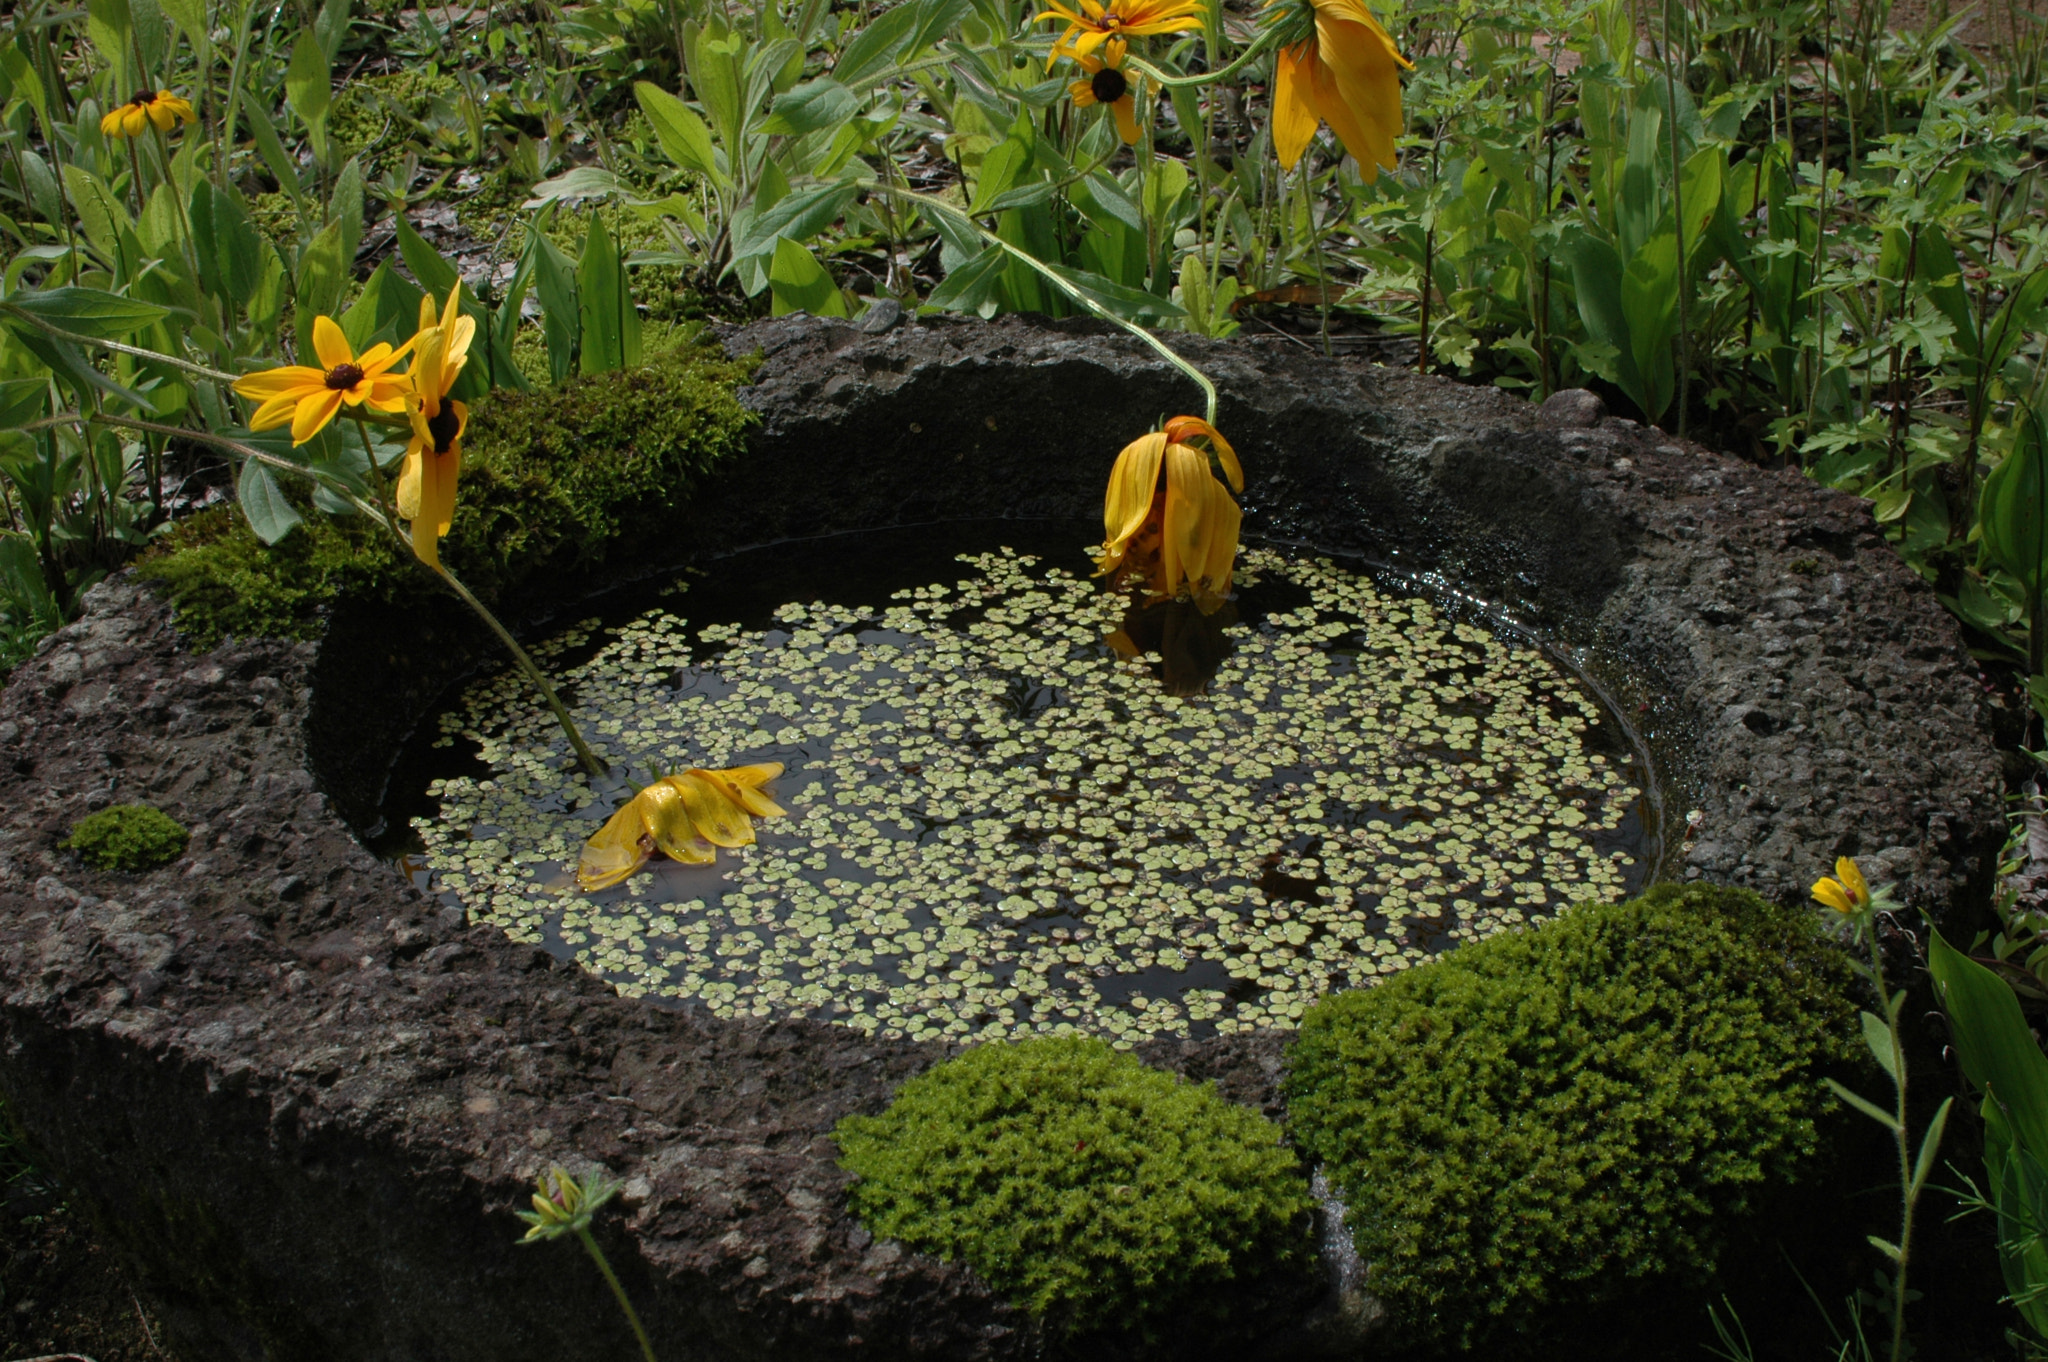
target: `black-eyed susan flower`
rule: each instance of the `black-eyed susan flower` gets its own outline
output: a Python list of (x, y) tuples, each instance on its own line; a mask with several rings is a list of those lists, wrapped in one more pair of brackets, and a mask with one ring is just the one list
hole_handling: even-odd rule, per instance
[(420, 328), (414, 339), (414, 360), (406, 377), (410, 388), (404, 403), (414, 435), (407, 447), (397, 489), (397, 510), (410, 523), (414, 552), (424, 563), (438, 568), (438, 540), (450, 530), (461, 463), (461, 442), (467, 419), (466, 405), (447, 396), (462, 371), (475, 330), (474, 319), (461, 313), (458, 281), (437, 317), (431, 296), (421, 299)]
[(1164, 430), (1143, 436), (1125, 447), (1112, 470), (1104, 511), (1106, 537), (1097, 560), (1097, 575), (1108, 575), (1114, 588), (1142, 579), (1144, 595), (1172, 600), (1185, 591), (1203, 613), (1212, 613), (1221, 607), (1230, 592), (1242, 512), (1210, 469), (1210, 455), (1192, 442), (1206, 441), (1234, 490), (1242, 491), (1242, 470), (1228, 442), (1206, 421), (1186, 416), (1170, 419)]
[(1069, 88), (1071, 98), (1077, 109), (1100, 105), (1111, 109), (1121, 141), (1133, 146), (1141, 139), (1136, 113), (1134, 86), (1120, 69), (1126, 52), (1126, 43), (1118, 37), (1105, 43), (1102, 58), (1057, 47), (1054, 54), (1072, 57), (1087, 75), (1087, 79), (1071, 82)]
[(1865, 878), (1852, 858), (1842, 857), (1837, 860), (1834, 877), (1822, 877), (1811, 888), (1811, 896), (1823, 905), (1844, 916), (1856, 916), (1868, 912), (1873, 904), (1873, 896)]
[(1365, 181), (1374, 181), (1380, 168), (1396, 168), (1395, 140), (1403, 128), (1399, 70), (1413, 65), (1400, 55), (1394, 42), (1362, 0), (1282, 0), (1268, 11), (1268, 22), (1284, 26), (1272, 100), (1271, 129), (1275, 153), (1284, 169), (1295, 167), (1321, 122), (1327, 122), (1354, 158)]
[(1078, 9), (1052, 0), (1046, 11), (1034, 17), (1033, 23), (1051, 19), (1062, 20), (1068, 25), (1056, 45), (1048, 70), (1066, 48), (1076, 58), (1087, 56), (1107, 42), (1134, 37), (1196, 30), (1202, 27), (1205, 0), (1110, 0), (1106, 5), (1099, 0), (1077, 0)]
[(294, 445), (303, 444), (325, 427), (346, 404), (388, 414), (402, 411), (411, 380), (388, 372), (413, 346), (417, 337), (396, 349), (382, 341), (357, 357), (337, 324), (325, 315), (315, 318), (312, 337), (321, 368), (292, 364), (238, 378), (233, 390), (260, 403), (250, 420), (251, 430), (263, 430), (290, 422)]
[(577, 870), (578, 883), (589, 892), (624, 882), (657, 852), (688, 865), (713, 863), (717, 847), (736, 847), (754, 843), (753, 817), (774, 817), (786, 813), (762, 788), (783, 770), (781, 763), (765, 763), (721, 770), (694, 769), (656, 779), (616, 812), (584, 846)]
[(164, 132), (169, 132), (178, 125), (195, 121), (197, 115), (189, 102), (167, 89), (139, 92), (129, 101), (114, 108), (103, 116), (100, 126), (103, 136), (127, 138), (139, 137), (151, 125)]

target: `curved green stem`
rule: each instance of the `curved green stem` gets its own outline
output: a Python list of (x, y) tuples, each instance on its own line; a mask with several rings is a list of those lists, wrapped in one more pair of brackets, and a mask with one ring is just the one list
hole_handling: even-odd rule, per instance
[(1199, 386), (1205, 397), (1205, 419), (1214, 426), (1218, 408), (1218, 393), (1212, 381), (1191, 363), (1176, 353), (1148, 329), (1112, 313), (1046, 263), (985, 228), (964, 211), (940, 199), (874, 180), (865, 186), (871, 190), (916, 203), (928, 211), (944, 215), (1039, 274), (1049, 284), (1085, 310), (1140, 339)]
[(578, 1226), (576, 1232), (584, 1247), (596, 1263), (631, 1325), (642, 1351), (644, 1362), (655, 1362), (655, 1357), (647, 1334), (638, 1315), (603, 1253), (586, 1227)]
[(1123, 64), (1142, 73), (1149, 79), (1164, 87), (1195, 87), (1222, 82), (1241, 72), (1253, 62), (1279, 44), (1278, 28), (1268, 27), (1236, 58), (1225, 66), (1213, 71), (1173, 77), (1144, 59), (1127, 53)]
[[(114, 341), (81, 335), (67, 331), (12, 303), (0, 302), (0, 308), (10, 315), (24, 319), (55, 339), (158, 362), (212, 381), (233, 384), (238, 376), (171, 356), (158, 351)], [(194, 433), (180, 428), (175, 428), (180, 435)]]

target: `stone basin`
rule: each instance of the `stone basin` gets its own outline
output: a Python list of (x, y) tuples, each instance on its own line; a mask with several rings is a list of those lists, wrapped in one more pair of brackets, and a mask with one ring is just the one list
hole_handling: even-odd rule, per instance
[[(593, 1267), (567, 1246), (516, 1247), (515, 1209), (547, 1163), (601, 1164), (626, 1184), (598, 1231), (664, 1358), (1012, 1358), (1036, 1354), (1034, 1331), (969, 1272), (874, 1240), (847, 1215), (830, 1129), (848, 1111), (870, 1111), (948, 1050), (800, 1020), (724, 1021), (623, 999), (576, 969), (422, 896), (362, 846), (396, 748), (438, 695), (490, 655), (488, 640), (453, 607), (395, 618), (340, 600), (319, 645), (242, 639), (195, 656), (152, 591), (124, 574), (90, 592), (86, 613), (15, 673), (0, 704), (0, 1084), (10, 1113), (129, 1263), (188, 1357), (253, 1359), (618, 1359), (635, 1350)], [(2003, 835), (1998, 734), (2012, 725), (1933, 593), (1891, 553), (1861, 501), (1603, 416), (1591, 393), (1563, 393), (1546, 403), (1292, 349), (1186, 341), (1224, 394), (1219, 423), (1246, 458), (1248, 533), (1376, 560), (1478, 597), (1554, 642), (1611, 695), (1650, 745), (1666, 802), (1665, 875), (1742, 885), (1788, 903), (1844, 853), (1939, 919), (1982, 912)], [(745, 402), (762, 416), (749, 445), (678, 511), (664, 550), (609, 566), (610, 577), (642, 574), (789, 537), (992, 515), (1090, 515), (1114, 451), (1161, 416), (1200, 408), (1189, 383), (1138, 343), (1087, 324), (935, 320), (874, 330), (794, 316), (726, 333), (727, 350), (765, 356)], [(90, 872), (57, 845), (84, 812), (134, 800), (158, 804), (194, 830), (185, 859), (145, 876)], [(1282, 1035), (1156, 1043), (1139, 1053), (1275, 1114)], [(1355, 1265), (1318, 1300), (1270, 1301), (1265, 1356), (1315, 1355), (1355, 1297)], [(608, 583), (595, 577), (533, 583), (519, 627), (535, 633)]]

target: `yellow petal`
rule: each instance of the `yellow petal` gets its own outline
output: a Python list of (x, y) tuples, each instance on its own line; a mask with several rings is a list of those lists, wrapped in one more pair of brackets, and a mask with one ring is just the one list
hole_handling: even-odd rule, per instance
[(1165, 433), (1169, 443), (1192, 443), (1194, 438), (1199, 436), (1209, 440), (1233, 491), (1242, 492), (1244, 483), (1242, 469), (1233, 448), (1217, 429), (1205, 420), (1189, 416), (1177, 416), (1168, 420), (1165, 426)]
[(1276, 158), (1283, 169), (1292, 169), (1298, 162), (1315, 133), (1319, 118), (1306, 98), (1310, 77), (1302, 68), (1315, 61), (1312, 45), (1303, 44), (1294, 48), (1284, 48), (1276, 55), (1276, 78), (1272, 101), (1271, 132)]
[(612, 815), (598, 832), (587, 841), (580, 856), (577, 874), (579, 885), (586, 890), (603, 889), (624, 881), (645, 863), (651, 853), (642, 843), (643, 825), (638, 796)]
[(786, 811), (756, 786), (742, 783), (731, 778), (731, 772), (698, 769), (692, 773), (713, 785), (744, 812), (754, 817), (769, 817), (785, 815)]
[(680, 793), (698, 834), (715, 845), (733, 847), (753, 844), (755, 837), (751, 821), (745, 811), (714, 782), (699, 778), (703, 774), (695, 770), (666, 778)]
[(302, 397), (300, 393), (295, 391), (281, 394), (262, 403), (250, 417), (250, 430), (261, 431), (292, 421)]
[(111, 137), (125, 135), (121, 132), (122, 127), (123, 109), (118, 107), (103, 116), (100, 127), (103, 136)]
[(1140, 139), (1140, 129), (1135, 116), (1135, 99), (1129, 92), (1115, 100), (1111, 106), (1120, 138), (1127, 145), (1136, 145)]
[(340, 327), (330, 316), (316, 316), (312, 330), (313, 345), (324, 370), (331, 372), (335, 367), (356, 362), (352, 350)]
[(1811, 890), (1812, 897), (1838, 913), (1849, 914), (1856, 911), (1856, 906), (1842, 885), (1832, 878), (1823, 878), (1815, 882)]
[(325, 388), (298, 401), (292, 423), (292, 433), (294, 445), (302, 444), (311, 439), (333, 419), (343, 403), (343, 392)]
[(658, 849), (672, 859), (685, 864), (707, 864), (715, 861), (716, 850), (696, 833), (683, 794), (670, 781), (662, 780), (649, 785), (635, 802), (642, 808), (643, 827)]
[(1153, 432), (1130, 443), (1120, 452), (1111, 474), (1105, 500), (1105, 541), (1097, 572), (1112, 572), (1122, 561), (1129, 540), (1139, 532), (1149, 515), (1167, 442), (1163, 433)]
[(423, 476), (423, 457), (430, 438), (417, 430), (414, 440), (408, 445), (396, 491), (396, 506), (400, 516), (408, 520), (420, 519), (421, 495)]
[(1867, 881), (1852, 858), (1843, 857), (1838, 859), (1836, 867), (1836, 877), (1846, 889), (1853, 900), (1860, 904), (1867, 904), (1871, 897)]
[(715, 773), (734, 783), (758, 789), (768, 781), (779, 777), (785, 769), (783, 764), (778, 762), (766, 762), (724, 769)]
[(302, 396), (325, 387), (324, 371), (293, 364), (242, 376), (233, 383), (233, 390), (240, 395), (258, 399), (266, 399), (289, 393), (295, 396)]

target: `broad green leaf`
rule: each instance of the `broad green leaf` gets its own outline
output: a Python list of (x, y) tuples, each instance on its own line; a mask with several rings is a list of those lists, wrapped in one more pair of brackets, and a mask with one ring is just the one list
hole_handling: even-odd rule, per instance
[(401, 257), (417, 281), (438, 300), (444, 299), (460, 278), (457, 268), (425, 241), (401, 213), (396, 220), (395, 229)]
[(69, 333), (94, 339), (121, 339), (170, 315), (168, 309), (153, 304), (89, 288), (68, 286), (46, 290), (17, 290), (6, 302)]
[(221, 189), (203, 178), (194, 185), (190, 207), (195, 249), (203, 279), (208, 289), (224, 295), (240, 308), (249, 307), (276, 252), (260, 233), (242, 205), (237, 191)]
[(123, 235), (133, 231), (133, 225), (123, 204), (110, 186), (82, 166), (67, 161), (60, 166), (65, 189), (87, 241), (110, 264), (121, 260)]
[(1900, 1127), (1895, 1116), (1849, 1089), (1836, 1080), (1827, 1077), (1823, 1082), (1841, 1100), (1895, 1133)]
[(860, 102), (855, 94), (837, 81), (829, 78), (821, 78), (801, 85), (776, 98), (769, 116), (760, 126), (761, 133), (775, 135), (801, 135), (827, 128), (835, 128), (847, 121), (857, 112)]
[(267, 168), (283, 189), (297, 199), (303, 195), (299, 171), (295, 161), (286, 150), (275, 126), (261, 102), (256, 100), (241, 100), (236, 107), (248, 118), (252, 137)]
[(1613, 245), (1586, 232), (1571, 241), (1566, 252), (1573, 274), (1577, 308), (1591, 340), (1613, 351), (1618, 384), (1641, 406), (1647, 406), (1642, 381), (1635, 359), (1628, 319), (1622, 304), (1622, 263)]
[(635, 82), (634, 92), (639, 105), (653, 127), (664, 154), (678, 167), (695, 172), (718, 187), (730, 188), (730, 180), (718, 166), (710, 129), (684, 101), (650, 82)]
[(44, 378), (0, 380), (0, 429), (16, 428), (48, 414), (49, 386)]
[(1012, 135), (990, 150), (983, 158), (969, 211), (976, 214), (989, 212), (993, 202), (1015, 186), (1019, 178), (1032, 164), (1034, 157), (1032, 144)]
[(901, 50), (902, 60), (911, 59), (958, 28), (971, 9), (970, 0), (915, 0), (916, 21)]
[(740, 67), (740, 55), (748, 41), (739, 34), (720, 36), (708, 28), (699, 33), (692, 48), (688, 74), (690, 84), (730, 158), (740, 148), (744, 129), (743, 89), (745, 85)]
[(1962, 282), (1961, 268), (1953, 248), (1939, 230), (1931, 227), (1921, 230), (1916, 245), (1916, 278), (1919, 288), (1954, 325), (1957, 341), (1965, 354), (1973, 358), (1979, 354), (1981, 342), (1974, 310)]
[(1910, 1188), (1916, 1194), (1924, 1185), (1931, 1171), (1945, 1132), (1946, 1124), (1954, 1101), (1953, 1097), (1946, 1097), (1942, 1102), (1923, 1135), (1911, 1179)]
[(207, 0), (159, 0), (160, 7), (171, 19), (193, 47), (202, 68), (211, 64), (211, 40), (207, 16)]
[(1039, 180), (1031, 183), (1017, 186), (996, 196), (977, 211), (992, 213), (999, 213), (1015, 209), (1036, 207), (1050, 203), (1058, 191), (1058, 186), (1051, 180)]
[(349, 262), (343, 258), (340, 226), (331, 222), (317, 234), (301, 258), (295, 280), (296, 322), (299, 353), (304, 363), (315, 363), (312, 330), (316, 316), (337, 314), (350, 282)]
[(2017, 578), (2031, 596), (2048, 590), (2048, 441), (2040, 417), (2022, 405), (2015, 424), (2013, 447), (1985, 479), (1980, 496), (1979, 525), (1983, 550), (1992, 561)]
[(288, 101), (305, 126), (316, 157), (324, 163), (326, 159), (326, 119), (331, 103), (331, 75), (330, 62), (317, 33), (302, 30), (294, 44), (285, 79)]
[(1091, 272), (1055, 265), (1047, 265), (1046, 269), (1072, 285), (1112, 314), (1127, 319), (1180, 317), (1185, 315), (1184, 310), (1167, 298), (1118, 283)]
[(34, 108), (45, 129), (49, 129), (50, 121), (46, 92), (34, 66), (23, 51), (13, 43), (0, 43), (0, 70), (12, 84), (16, 93), (27, 99)]
[(593, 216), (577, 271), (578, 300), (581, 325), (581, 372), (588, 374), (627, 368), (639, 362), (639, 324), (622, 262), (601, 217)]
[(914, 4), (899, 4), (872, 18), (842, 50), (832, 72), (832, 78), (842, 85), (857, 90), (865, 79), (878, 75), (890, 66), (918, 26), (918, 6)]
[(412, 334), (417, 325), (422, 294), (413, 284), (393, 271), (389, 259), (379, 263), (354, 302), (340, 319), (340, 325), (352, 348), (359, 353), (381, 340), (397, 345)]
[(268, 467), (254, 458), (245, 458), (237, 482), (237, 496), (253, 532), (267, 545), (277, 544), (302, 522), (302, 518), (288, 500)]
[(581, 334), (580, 304), (574, 263), (537, 226), (529, 233), (527, 250), (533, 259), (536, 296), (543, 311), (543, 328), (548, 348), (552, 381), (558, 385), (574, 374), (576, 357)]
[(325, 0), (315, 21), (314, 31), (326, 63), (329, 69), (338, 58), (350, 24), (351, 0)]
[(794, 241), (784, 238), (777, 243), (768, 275), (771, 290), (773, 315), (781, 316), (794, 311), (805, 311), (817, 316), (845, 317), (848, 312), (843, 298), (831, 275), (817, 260), (810, 250)]
[(836, 182), (793, 193), (749, 218), (743, 230), (736, 225), (734, 233), (733, 254), (735, 260), (772, 253), (779, 238), (787, 238), (801, 242), (822, 231), (840, 218), (859, 189), (854, 182)]
[(1860, 1013), (1862, 1032), (1867, 1048), (1895, 1084), (1898, 1080), (1900, 1071), (1899, 1060), (1891, 1033), (1884, 1020), (1866, 1010)]
[(359, 157), (351, 157), (337, 176), (329, 207), (329, 218), (340, 227), (343, 258), (353, 264), (362, 239), (365, 203), (365, 184)]
[(1938, 998), (1949, 1018), (1952, 1040), (1966, 1077), (1988, 1096), (1988, 1103), (2003, 1110), (2015, 1137), (2031, 1151), (2048, 1150), (2048, 1061), (2033, 1038), (2010, 987), (1995, 974), (1948, 945), (1937, 931), (1928, 933), (1928, 962)]
[(959, 311), (985, 316), (995, 307), (995, 290), (1002, 281), (1010, 257), (1000, 246), (990, 246), (965, 262), (948, 271), (941, 283), (931, 292), (926, 304), (937, 309)]
[(88, 0), (86, 8), (88, 37), (115, 74), (115, 88), (123, 93), (121, 98), (141, 85), (141, 77), (135, 72), (135, 25), (128, 0)]
[(637, 194), (610, 172), (596, 166), (577, 166), (533, 186), (523, 207), (538, 208), (557, 201), (573, 204), (589, 199), (618, 198), (630, 204), (643, 202)]
[(1641, 396), (1633, 393), (1651, 423), (1661, 419), (1672, 398), (1675, 381), (1672, 342), (1676, 331), (1678, 279), (1678, 246), (1676, 232), (1663, 231), (1646, 240), (1629, 261), (1622, 275), (1621, 304), (1627, 320), (1634, 364), (1642, 385)]

